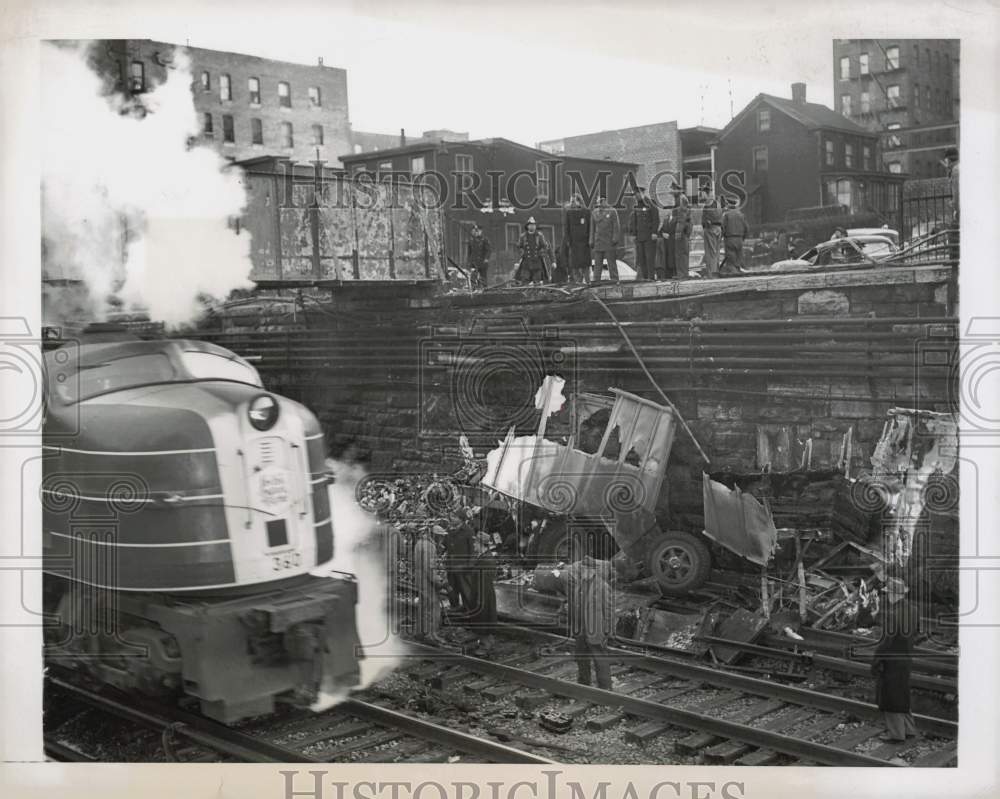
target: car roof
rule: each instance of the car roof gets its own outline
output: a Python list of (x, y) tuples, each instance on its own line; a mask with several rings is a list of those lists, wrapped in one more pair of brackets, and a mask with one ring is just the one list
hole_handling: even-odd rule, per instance
[(813, 245), (818, 249), (827, 249), (836, 246), (845, 242), (852, 242), (861, 244), (870, 243), (883, 243), (895, 246), (895, 244), (889, 236), (869, 234), (871, 235), (850, 235), (836, 239), (833, 239)]

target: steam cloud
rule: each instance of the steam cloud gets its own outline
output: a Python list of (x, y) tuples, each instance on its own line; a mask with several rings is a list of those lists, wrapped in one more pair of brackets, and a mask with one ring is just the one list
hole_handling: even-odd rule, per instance
[[(392, 672), (407, 649), (396, 634), (389, 605), (390, 588), (397, 576), (397, 563), (387, 561), (386, 553), (371, 541), (375, 523), (374, 517), (357, 504), (355, 490), (365, 473), (361, 467), (329, 460), (337, 479), (329, 488), (331, 515), (334, 521), (335, 552), (333, 561), (316, 573), (322, 573), (329, 570), (353, 573), (358, 580), (358, 599), (356, 607), (356, 621), (358, 634), (366, 656), (360, 663), (361, 689)], [(346, 694), (336, 694), (323, 690), (312, 710), (321, 711), (346, 698)]]
[(209, 147), (187, 145), (199, 132), (199, 120), (192, 100), (189, 61), (180, 49), (167, 80), (142, 97), (145, 116), (134, 100), (106, 92), (101, 79), (87, 63), (87, 47), (43, 44), (41, 114), (43, 235), (44, 241), (43, 276), (84, 281), (86, 292), (83, 313), (102, 320), (109, 310), (108, 299), (115, 296), (128, 307), (148, 310), (151, 319), (175, 326), (194, 319), (201, 309), (199, 295), (222, 299), (233, 289), (248, 285), (250, 235), (229, 228), (229, 219), (239, 215), (247, 201), (237, 170), (222, 171), (227, 162)]

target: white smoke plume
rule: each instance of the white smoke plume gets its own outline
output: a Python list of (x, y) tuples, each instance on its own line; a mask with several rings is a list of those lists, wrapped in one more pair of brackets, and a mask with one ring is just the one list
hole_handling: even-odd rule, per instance
[[(330, 460), (330, 464), (337, 480), (329, 487), (331, 514), (334, 526), (335, 546), (333, 561), (321, 569), (354, 573), (358, 582), (358, 599), (356, 609), (356, 621), (359, 637), (367, 656), (360, 661), (361, 683), (359, 687), (364, 688), (393, 671), (406, 651), (405, 644), (396, 636), (389, 600), (392, 582), (397, 572), (397, 564), (388, 562), (384, 552), (372, 539), (376, 523), (374, 517), (358, 504), (355, 492), (357, 484), (366, 474), (360, 466)], [(334, 694), (323, 691), (312, 709), (320, 712), (346, 698), (346, 694)]]
[(237, 169), (223, 170), (227, 162), (209, 147), (188, 145), (199, 132), (199, 120), (193, 103), (189, 62), (180, 48), (166, 81), (142, 96), (140, 104), (119, 94), (106, 94), (102, 80), (87, 63), (87, 46), (43, 44), (41, 111), (43, 226), (44, 249), (43, 272), (46, 277), (84, 280), (89, 298), (88, 310), (97, 320), (105, 317), (111, 295), (133, 309), (147, 310), (151, 319), (175, 326), (193, 320), (201, 309), (200, 294), (222, 300), (232, 289), (248, 285), (250, 235), (229, 228), (229, 220), (239, 215), (247, 202)]

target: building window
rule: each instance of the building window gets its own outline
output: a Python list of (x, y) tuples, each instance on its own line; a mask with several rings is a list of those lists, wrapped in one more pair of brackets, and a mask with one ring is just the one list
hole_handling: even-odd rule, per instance
[(520, 239), (521, 232), (521, 228), (520, 224), (510, 223), (505, 224), (505, 241), (506, 245), (505, 249), (510, 250), (515, 250)]
[(948, 116), (951, 117), (953, 113), (952, 106), (952, 100), (950, 92), (946, 90), (944, 96), (944, 104), (943, 113)]
[(551, 189), (549, 175), (549, 167), (547, 163), (543, 162), (536, 162), (537, 194), (538, 201), (542, 203), (547, 202), (549, 198)]
[(925, 51), (926, 61), (926, 65), (929, 71), (931, 70), (932, 66), (931, 52), (929, 48), (926, 48)]
[(383, 161), (378, 164), (378, 173), (381, 175), (391, 174), (393, 170), (393, 166), (392, 161)]
[(758, 133), (764, 133), (770, 131), (770, 109), (766, 108), (762, 108), (758, 110)]
[(203, 113), (202, 128), (203, 135), (207, 137), (213, 137), (214, 135), (213, 118), (211, 113), (207, 112)]
[(851, 105), (851, 95), (847, 94), (842, 94), (840, 100), (841, 98), (841, 110), (843, 115), (847, 117), (851, 115), (852, 110)]
[(915, 109), (920, 109), (920, 89), (919, 85), (914, 85), (913, 90), (913, 105)]
[(860, 95), (860, 113), (865, 114), (870, 113), (871, 109), (870, 98), (870, 93), (866, 91), (862, 91)]
[(939, 87), (934, 89), (933, 103), (932, 107), (935, 113), (941, 113), (942, 110), (941, 105), (941, 93)]
[[(899, 136), (892, 134), (889, 135), (888, 140), (889, 147), (897, 148), (901, 146), (901, 140)], [(887, 126), (887, 130), (898, 130), (902, 127), (900, 123), (889, 123)]]
[(293, 126), (291, 122), (281, 122), (281, 146), (286, 149), (290, 149), (294, 147)]
[(234, 126), (234, 121), (232, 115), (222, 115), (223, 127), (223, 142), (231, 144), (235, 143)]
[(322, 146), (324, 143), (324, 136), (323, 125), (315, 124), (311, 126), (312, 132), (312, 142), (313, 146)]
[(898, 84), (888, 85), (886, 91), (887, 99), (889, 108), (897, 108), (900, 104), (900, 87)]
[(360, 154), (362, 151), (362, 145), (356, 142), (353, 146), (353, 150), (354, 154)]
[(844, 156), (844, 164), (846, 168), (854, 168), (854, 146), (849, 143), (845, 143)]
[(757, 173), (766, 172), (768, 169), (768, 148), (764, 146), (753, 147), (753, 164), (754, 172)]
[(941, 70), (941, 60), (939, 51), (934, 51), (934, 71), (939, 74)]
[(258, 78), (254, 77), (250, 77), (248, 80), (248, 92), (250, 105), (260, 105), (261, 100), (260, 91), (260, 82)]
[(291, 108), (290, 85), (286, 82), (279, 82), (278, 87), (279, 107)]
[(859, 69), (860, 75), (869, 75), (869, 57), (868, 53), (862, 53), (859, 57)]
[(425, 157), (421, 155), (412, 157), (410, 163), (410, 170), (412, 175), (418, 175), (422, 174), (426, 171), (425, 166)]
[(308, 87), (308, 96), (311, 107), (322, 107), (320, 87)]
[(225, 101), (231, 101), (232, 99), (231, 80), (229, 74), (223, 74), (219, 76), (219, 88), (220, 100)]
[(251, 142), (255, 145), (263, 145), (262, 121), (258, 118), (251, 118)]
[(920, 63), (920, 51), (918, 45), (913, 45), (913, 50), (914, 60), (915, 66), (919, 67)]
[(825, 162), (827, 166), (834, 166), (834, 142), (828, 138), (825, 142)]
[(894, 70), (899, 68), (899, 46), (893, 46), (886, 49), (886, 70)]
[(839, 63), (840, 69), (840, 80), (848, 80), (850, 77), (850, 56), (842, 56)]
[(202, 71), (200, 77), (200, 83), (202, 91), (207, 92), (211, 90), (211, 86), (210, 73), (207, 71)]
[(826, 187), (827, 196), (834, 204), (846, 207), (850, 211), (852, 207), (852, 184), (849, 179), (827, 180)]
[(927, 110), (931, 110), (931, 90), (929, 86), (924, 86), (924, 106)]
[(130, 67), (130, 88), (132, 92), (145, 92), (145, 70), (143, 61), (132, 61)]
[(455, 156), (455, 168), (457, 173), (471, 173), (474, 171), (473, 162), (473, 155), (459, 154)]
[(862, 168), (866, 171), (872, 171), (872, 154), (871, 147), (867, 145), (863, 145), (862, 150)]
[(902, 172), (902, 168), (901, 163), (897, 161), (893, 161), (888, 163), (888, 168), (889, 172), (895, 174), (899, 174)]

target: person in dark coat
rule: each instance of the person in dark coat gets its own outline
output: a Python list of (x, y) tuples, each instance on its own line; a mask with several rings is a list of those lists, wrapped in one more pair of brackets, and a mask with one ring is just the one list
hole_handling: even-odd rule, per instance
[(576, 192), (572, 197), (564, 218), (564, 234), (563, 238), (566, 249), (568, 277), (570, 283), (586, 283), (591, 261), (590, 241), (591, 237), (591, 215), (589, 210), (584, 207), (581, 196)]
[(521, 254), (518, 268), (515, 274), (515, 280), (520, 283), (540, 284), (548, 281), (548, 268), (551, 258), (551, 248), (544, 236), (537, 229), (534, 217), (530, 217), (525, 226), (525, 230), (521, 235), (517, 246)]
[(749, 232), (749, 227), (744, 215), (736, 204), (730, 203), (722, 215), (722, 234), (725, 251), (724, 263), (720, 268), (720, 274), (725, 275), (740, 274), (743, 269), (743, 243)]
[(639, 186), (636, 206), (630, 215), (628, 231), (635, 239), (635, 266), (638, 280), (652, 280), (655, 276), (655, 266), (657, 247), (658, 230), (660, 222), (659, 210), (648, 196), (646, 187)]
[(675, 251), (673, 245), (676, 229), (676, 209), (667, 209), (658, 230), (659, 238), (657, 276), (663, 279), (673, 279), (675, 272)]
[(414, 584), (418, 602), (414, 631), (415, 640), (436, 644), (443, 642), (439, 636), (441, 609), (439, 595), (440, 581), (436, 574), (437, 560), (437, 549), (431, 530), (423, 529), (414, 545), (412, 556), (412, 569)]
[(474, 582), (474, 573), (471, 567), (474, 558), (473, 547), (473, 528), (464, 520), (455, 515), (450, 520), (446, 541), (447, 554), (446, 563), (446, 571), (452, 610), (464, 618), (475, 611), (477, 603)]
[(916, 606), (906, 597), (907, 587), (899, 578), (891, 577), (887, 580), (883, 595), (885, 600), (882, 637), (874, 652), (871, 668), (872, 673), (876, 680), (876, 702), (882, 713), (887, 732), (883, 739), (890, 741), (902, 741), (918, 734), (911, 711), (910, 682), (914, 644), (919, 625), (919, 616)]
[(678, 279), (689, 279), (690, 239), (693, 226), (689, 202), (684, 194), (680, 192), (674, 211), (674, 230), (671, 242), (673, 253), (673, 278)]
[(712, 196), (702, 211), (702, 223), (705, 259), (705, 277), (713, 278), (718, 276), (722, 235), (722, 213), (719, 208), (717, 200)]
[(474, 537), (473, 548), (475, 559), (473, 563), (474, 576), (475, 604), (468, 622), (475, 627), (477, 633), (484, 635), (480, 645), (489, 650), (493, 644), (492, 634), (495, 630), (498, 622), (495, 586), (497, 571), (497, 561), (492, 551), (490, 539), (485, 533)]
[(489, 240), (484, 235), (478, 224), (473, 224), (470, 238), (467, 244), (466, 261), (469, 273), (473, 280), (473, 288), (485, 288), (487, 284), (487, 266), (492, 250)]
[(590, 685), (592, 666), (596, 676), (597, 687), (607, 690), (612, 690), (612, 683), (609, 660), (607, 656), (607, 641), (614, 633), (614, 620), (612, 591), (610, 586), (611, 566), (608, 561), (597, 561), (586, 555), (583, 559), (567, 566), (565, 571), (566, 587), (570, 632), (575, 642), (575, 655), (578, 667), (578, 681), (584, 685)]
[(602, 195), (598, 200), (596, 206), (591, 215), (590, 248), (594, 256), (594, 280), (599, 281), (603, 273), (605, 260), (607, 262), (610, 279), (618, 283), (619, 277), (617, 267), (617, 252), (621, 239), (620, 221), (617, 211), (608, 205), (606, 197)]

